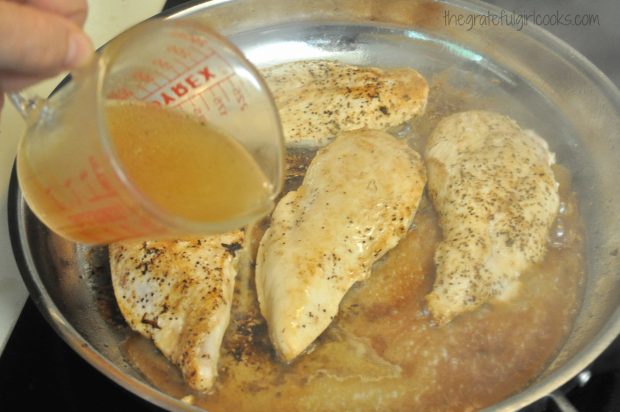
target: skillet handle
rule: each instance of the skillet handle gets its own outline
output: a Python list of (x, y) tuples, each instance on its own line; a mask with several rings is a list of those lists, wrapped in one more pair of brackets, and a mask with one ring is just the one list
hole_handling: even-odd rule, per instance
[(562, 393), (558, 391), (556, 391), (547, 396), (554, 402), (558, 409), (562, 412), (579, 412)]

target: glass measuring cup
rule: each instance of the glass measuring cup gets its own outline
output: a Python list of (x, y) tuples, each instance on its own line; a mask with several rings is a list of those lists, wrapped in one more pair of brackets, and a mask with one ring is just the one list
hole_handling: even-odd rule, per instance
[[(160, 238), (193, 234), (219, 233), (238, 228), (268, 213), (282, 184), (284, 148), (279, 119), (273, 100), (260, 75), (235, 47), (193, 18), (174, 20), (151, 20), (136, 26), (115, 39), (84, 69), (72, 73), (73, 79), (49, 100), (22, 101), (21, 110), (30, 124), (18, 148), (17, 163), (18, 178), (24, 197), (33, 211), (50, 229), (68, 239), (85, 243), (107, 243), (123, 239)], [(219, 213), (206, 218), (178, 214), (155, 198), (139, 184), (121, 158), (118, 145), (111, 140), (109, 109), (115, 105), (122, 112), (134, 105), (147, 112), (152, 111), (150, 119), (160, 121), (165, 109), (185, 114), (188, 122), (200, 122), (217, 132), (216, 136), (229, 137), (233, 146), (243, 149), (242, 155), (253, 162), (252, 173), (260, 174), (261, 197), (247, 199), (243, 206), (223, 204)], [(165, 179), (167, 170), (183, 166), (183, 160), (172, 156), (169, 163), (146, 177), (162, 183), (162, 192), (172, 192), (194, 174), (191, 166), (177, 181)], [(167, 146), (172, 152), (185, 144), (182, 136), (171, 136), (175, 143)], [(228, 195), (246, 191), (255, 187), (224, 187)], [(215, 203), (222, 197), (215, 193), (211, 198)], [(206, 158), (201, 168), (210, 167)], [(210, 180), (200, 184), (208, 187)], [(167, 153), (159, 153), (165, 160)]]

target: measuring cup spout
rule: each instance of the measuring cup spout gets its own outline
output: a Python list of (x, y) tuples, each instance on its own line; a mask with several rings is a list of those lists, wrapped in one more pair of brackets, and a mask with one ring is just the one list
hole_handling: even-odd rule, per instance
[(39, 114), (43, 108), (46, 104), (46, 100), (39, 97), (28, 98), (17, 92), (8, 93), (9, 99), (23, 118), (30, 122), (36, 120)]

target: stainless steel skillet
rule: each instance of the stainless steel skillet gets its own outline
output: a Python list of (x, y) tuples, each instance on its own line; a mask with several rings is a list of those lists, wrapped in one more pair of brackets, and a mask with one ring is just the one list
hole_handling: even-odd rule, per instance
[[(168, 17), (195, 15), (209, 21), (215, 29), (232, 38), (254, 63), (260, 66), (301, 59), (330, 58), (352, 63), (385, 66), (411, 65), (430, 78), (437, 73), (449, 73), (450, 82), (468, 84), (474, 94), (487, 96), (478, 106), (505, 112), (546, 137), (559, 160), (574, 172), (574, 189), (579, 193), (586, 232), (586, 259), (587, 281), (584, 287), (584, 301), (572, 333), (561, 351), (545, 372), (526, 389), (493, 406), (493, 410), (515, 410), (547, 395), (587, 366), (620, 332), (620, 234), (620, 94), (614, 85), (595, 67), (567, 45), (537, 27), (529, 26), (520, 31), (504, 26), (478, 26), (471, 29), (447, 24), (446, 15), (498, 12), (496, 8), (477, 2), (454, 1), (428, 2), (405, 0), (229, 0), (200, 3), (174, 12)], [(32, 297), (59, 334), (83, 357), (106, 375), (137, 395), (168, 409), (186, 410), (194, 408), (177, 399), (178, 393), (165, 393), (147, 383), (127, 361), (119, 345), (131, 334), (116, 310), (109, 283), (104, 251), (67, 243), (50, 233), (28, 210), (13, 179), (9, 202), (10, 228), (15, 255)]]

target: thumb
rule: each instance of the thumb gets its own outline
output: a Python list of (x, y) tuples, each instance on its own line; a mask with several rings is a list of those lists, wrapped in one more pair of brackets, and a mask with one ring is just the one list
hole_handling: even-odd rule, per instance
[(23, 4), (0, 1), (0, 70), (9, 71), (33, 75), (41, 75), (54, 74), (62, 70), (74, 68), (85, 64), (93, 54), (93, 46), (88, 38), (79, 27), (69, 20), (56, 14), (48, 12)]

